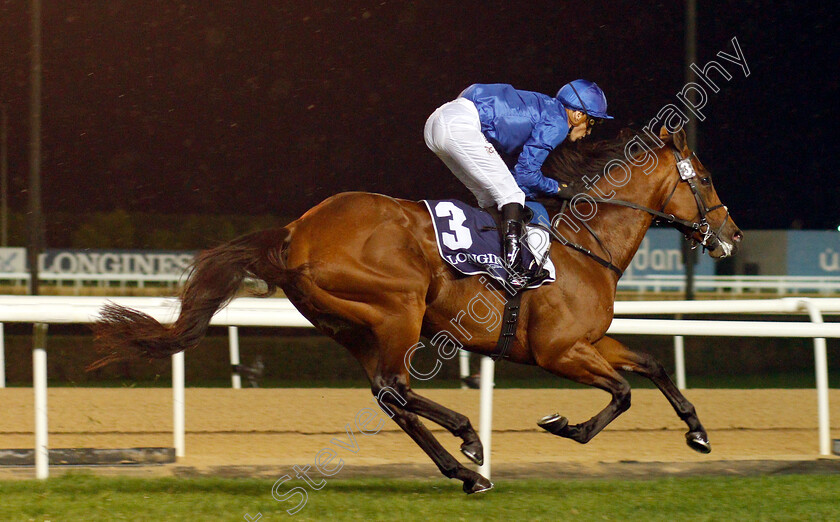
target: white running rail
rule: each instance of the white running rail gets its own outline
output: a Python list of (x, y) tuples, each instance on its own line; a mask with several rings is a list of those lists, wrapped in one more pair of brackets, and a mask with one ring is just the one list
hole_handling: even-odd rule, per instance
[[(840, 276), (828, 276), (734, 275), (730, 276), (714, 275), (695, 275), (694, 280), (694, 289), (701, 294), (715, 294), (719, 296), (751, 296), (759, 294), (774, 294), (779, 296), (809, 294), (820, 296), (840, 295)], [(101, 288), (117, 288), (124, 289), (130, 287), (143, 288), (152, 283), (157, 287), (175, 288), (183, 284), (187, 274), (128, 274), (41, 272), (38, 279), (46, 286), (65, 286), (77, 293), (84, 287), (89, 286)], [(617, 290), (642, 293), (685, 292), (685, 275), (638, 275), (620, 279)], [(0, 272), (0, 282), (26, 289), (30, 277), (28, 272)]]
[[(651, 319), (615, 319), (609, 333), (615, 334), (696, 335), (800, 337), (822, 339), (822, 351), (815, 350), (819, 404), (820, 454), (828, 454), (830, 441), (822, 438), (828, 434), (828, 387), (824, 338), (840, 338), (840, 323), (820, 323), (823, 313), (840, 313), (840, 299), (789, 298), (772, 300), (710, 301), (616, 302), (615, 309), (617, 314), (787, 313), (808, 312), (813, 322), (694, 321)], [(46, 324), (69, 323), (91, 323), (97, 319), (101, 306), (110, 301), (139, 309), (166, 323), (173, 321), (178, 314), (178, 300), (166, 298), (132, 297), (0, 296), (0, 323), (17, 322)], [(312, 327), (310, 323), (285, 299), (239, 298), (214, 316), (211, 325), (226, 326)], [(45, 479), (48, 474), (47, 463), (46, 353), (43, 346), (34, 346), (33, 356), (34, 388), (36, 400), (36, 477)], [(176, 454), (183, 457), (185, 422), (183, 353), (173, 355), (173, 436)], [(480, 435), (485, 443), (485, 472), (489, 479), (490, 443), (489, 435), (492, 418), (492, 402), (481, 405), (484, 414), (480, 420)], [(489, 358), (482, 361), (483, 401), (492, 401), (493, 363)], [(3, 348), (0, 336), (0, 355)]]
[[(700, 295), (713, 293), (719, 296), (735, 295), (740, 296), (748, 296), (760, 294), (776, 294), (780, 296), (792, 294), (809, 294), (827, 296), (840, 294), (840, 276), (753, 276), (743, 275), (723, 276), (695, 275), (694, 280), (694, 288)], [(623, 278), (618, 281), (618, 291), (653, 292), (685, 292), (685, 275), (653, 275)]]

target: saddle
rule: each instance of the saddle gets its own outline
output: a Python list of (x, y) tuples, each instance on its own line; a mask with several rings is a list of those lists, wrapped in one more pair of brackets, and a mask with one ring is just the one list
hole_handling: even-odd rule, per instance
[[(433, 222), (439, 253), (445, 262), (458, 273), (464, 275), (486, 274), (499, 282), (511, 295), (515, 293), (507, 287), (508, 275), (502, 256), (502, 246), (498, 222), (498, 212), (495, 216), (486, 210), (470, 206), (458, 200), (424, 200)], [(542, 228), (528, 225), (526, 235), (523, 239), (522, 265), (527, 274), (536, 274), (544, 267), (550, 276), (530, 281), (524, 288), (534, 288), (553, 282), (556, 276), (555, 268), (549, 256), (550, 238), (549, 233)], [(534, 202), (526, 202), (526, 212), (530, 212), (529, 223), (545, 225), (549, 223), (548, 213), (541, 204)]]
[[(485, 274), (499, 282), (506, 292), (507, 298), (504, 302), (504, 309), (499, 340), (491, 357), (497, 360), (507, 356), (516, 334), (522, 291), (555, 281), (556, 273), (555, 268), (549, 256), (550, 244), (550, 234), (543, 228), (550, 223), (547, 211), (540, 203), (526, 202), (526, 213), (527, 232), (523, 239), (522, 264), (526, 276), (532, 276), (526, 285), (518, 291), (508, 285), (507, 269), (501, 255), (502, 245), (498, 213), (492, 214), (485, 210), (470, 206), (458, 200), (424, 200), (433, 222), (438, 250), (443, 260), (458, 273), (465, 275)], [(534, 279), (541, 271), (543, 276)], [(543, 267), (549, 276), (544, 275)]]

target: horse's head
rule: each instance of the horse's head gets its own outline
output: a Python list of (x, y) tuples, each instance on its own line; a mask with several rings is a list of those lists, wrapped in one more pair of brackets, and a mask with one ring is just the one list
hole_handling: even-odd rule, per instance
[(670, 151), (660, 155), (660, 160), (667, 160), (664, 164), (660, 163), (660, 171), (667, 181), (668, 176), (673, 176), (673, 185), (665, 180), (665, 185), (672, 188), (663, 201), (662, 212), (675, 217), (673, 224), (688, 237), (708, 249), (711, 256), (715, 258), (723, 258), (735, 254), (740, 246), (743, 235), (730, 216), (727, 207), (723, 205), (713, 185), (711, 175), (688, 147), (685, 133), (682, 129), (672, 135), (663, 127), (660, 133), (660, 138), (666, 144), (663, 150)]

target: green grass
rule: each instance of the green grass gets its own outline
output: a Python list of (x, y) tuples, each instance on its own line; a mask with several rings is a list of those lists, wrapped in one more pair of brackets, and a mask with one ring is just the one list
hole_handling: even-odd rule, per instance
[[(707, 477), (646, 480), (501, 480), (492, 492), (466, 497), (455, 480), (328, 480), (321, 490), (308, 489), (308, 502), (294, 517), (285, 512), (299, 501), (276, 502), (271, 495), (272, 481), (248, 479), (167, 479), (101, 478), (77, 473), (42, 482), (30, 481), (0, 482), (0, 520), (245, 520), (245, 514), (262, 514), (261, 520), (393, 520), (397, 521), (478, 520), (605, 520), (840, 520), (840, 477), (827, 475), (793, 475), (762, 477)], [(279, 494), (304, 483), (296, 479), (280, 486)]]

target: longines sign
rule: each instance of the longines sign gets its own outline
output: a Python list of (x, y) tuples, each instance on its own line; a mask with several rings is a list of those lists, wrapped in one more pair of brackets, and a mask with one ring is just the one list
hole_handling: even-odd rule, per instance
[[(71, 250), (49, 249), (39, 256), (39, 271), (50, 273), (119, 274), (181, 275), (192, 260), (194, 253), (187, 251), (112, 250)], [(0, 248), (0, 273), (23, 272), (27, 271), (26, 248)]]

